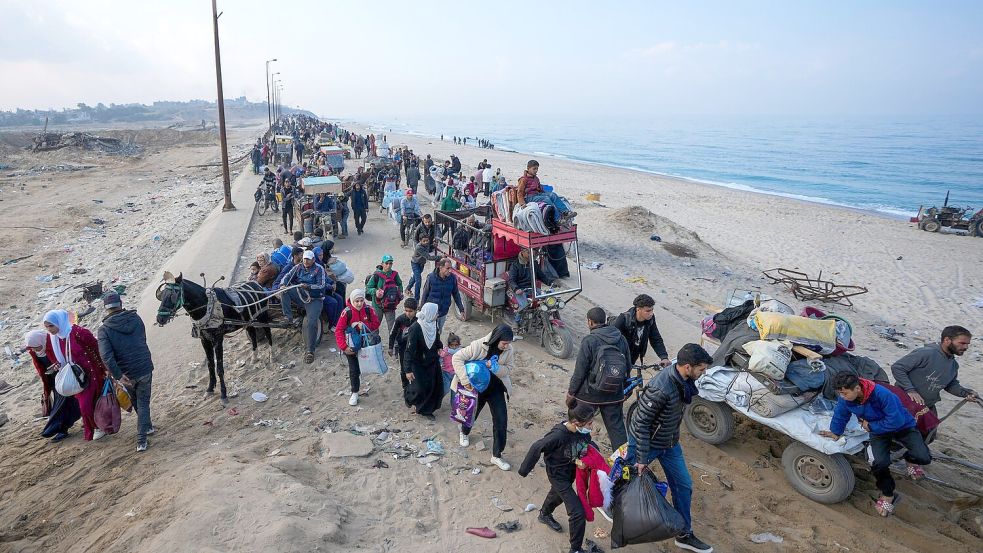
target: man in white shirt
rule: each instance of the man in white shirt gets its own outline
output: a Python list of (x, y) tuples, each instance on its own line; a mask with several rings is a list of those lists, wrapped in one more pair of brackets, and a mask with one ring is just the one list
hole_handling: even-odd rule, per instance
[(486, 164), (482, 172), (481, 180), (482, 182), (482, 192), (486, 197), (490, 195), (491, 182), (494, 174), (490, 164)]

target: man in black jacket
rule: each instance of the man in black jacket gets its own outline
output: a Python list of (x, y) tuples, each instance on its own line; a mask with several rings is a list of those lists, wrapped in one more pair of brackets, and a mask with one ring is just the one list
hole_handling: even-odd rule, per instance
[(682, 516), (686, 524), (684, 532), (675, 538), (675, 546), (700, 553), (712, 553), (713, 548), (696, 538), (692, 531), (691, 511), (692, 483), (679, 441), (679, 429), (685, 407), (698, 393), (695, 382), (705, 371), (713, 359), (701, 346), (692, 343), (686, 345), (678, 352), (676, 363), (665, 369), (647, 383), (628, 422), (629, 437), (627, 458), (639, 472), (646, 470), (651, 462), (658, 459), (664, 471), (672, 496), (673, 506)]
[[(629, 360), (630, 356), (627, 342), (617, 329), (606, 324), (606, 313), (601, 307), (594, 307), (587, 312), (587, 324), (590, 332), (581, 342), (574, 372), (570, 380), (567, 395), (567, 407), (575, 404), (572, 399), (598, 407), (613, 450), (617, 450), (622, 445), (627, 442), (627, 434), (623, 415), (624, 389), (630, 368)], [(608, 382), (604, 382), (602, 373), (620, 369), (621, 375), (609, 374)]]
[(121, 297), (113, 291), (104, 297), (104, 304), (109, 311), (98, 330), (98, 339), (100, 356), (113, 376), (133, 394), (133, 404), (137, 411), (138, 421), (137, 452), (147, 450), (147, 436), (155, 432), (150, 415), (150, 405), (153, 365), (151, 353), (147, 344), (145, 326), (138, 314), (134, 311), (122, 309)]
[(640, 358), (644, 361), (649, 343), (660, 358), (660, 366), (667, 367), (670, 363), (665, 345), (654, 318), (654, 299), (646, 294), (641, 294), (634, 299), (632, 308), (618, 316), (613, 324), (627, 340), (631, 354), (631, 362), (633, 366)]

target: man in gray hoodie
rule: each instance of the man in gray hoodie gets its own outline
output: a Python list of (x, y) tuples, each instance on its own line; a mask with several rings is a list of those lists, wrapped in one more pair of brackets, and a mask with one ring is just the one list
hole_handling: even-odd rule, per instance
[(109, 311), (98, 330), (98, 338), (100, 355), (113, 377), (126, 387), (131, 394), (138, 418), (138, 430), (137, 451), (141, 452), (147, 449), (147, 436), (156, 432), (151, 422), (150, 405), (153, 365), (151, 353), (147, 344), (145, 326), (138, 314), (134, 310), (123, 310), (120, 296), (115, 293), (108, 293), (103, 300)]
[(601, 307), (592, 307), (587, 314), (587, 324), (590, 332), (582, 341), (567, 393), (567, 406), (573, 404), (572, 399), (598, 407), (607, 433), (612, 445), (612, 449), (616, 450), (627, 441), (627, 432), (623, 414), (624, 390), (631, 366), (629, 346), (626, 340), (617, 328), (605, 324), (607, 314)]
[(951, 394), (973, 400), (977, 399), (976, 392), (961, 385), (958, 380), (958, 363), (954, 357), (963, 355), (970, 345), (972, 335), (967, 329), (960, 326), (948, 326), (943, 329), (940, 343), (927, 345), (911, 352), (897, 361), (890, 367), (897, 385), (906, 391), (914, 402), (928, 406), (937, 415), (935, 404), (940, 400), (941, 390), (945, 390)]

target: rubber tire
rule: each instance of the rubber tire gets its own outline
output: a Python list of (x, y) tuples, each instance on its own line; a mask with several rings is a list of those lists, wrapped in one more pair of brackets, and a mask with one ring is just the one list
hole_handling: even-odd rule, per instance
[(973, 233), (976, 237), (983, 237), (983, 219), (974, 224), (972, 229)]
[(258, 215), (263, 216), (268, 211), (267, 202), (264, 198), (256, 202), (257, 211)]
[[(829, 455), (821, 453), (799, 442), (793, 442), (782, 452), (782, 464), (786, 478), (795, 490), (811, 500), (824, 504), (833, 504), (841, 502), (850, 496), (853, 491), (856, 481), (854, 472), (847, 458), (841, 454), (835, 454)], [(816, 486), (800, 474), (798, 467), (804, 463), (815, 466), (820, 472), (820, 477), (829, 482), (823, 486)]]
[(937, 232), (942, 228), (939, 222), (932, 220), (927, 220), (922, 222), (922, 230), (929, 232)]
[[(691, 403), (686, 406), (683, 415), (683, 421), (690, 434), (704, 442), (714, 445), (719, 445), (725, 443), (733, 436), (735, 428), (735, 422), (732, 409), (726, 404), (711, 401), (698, 397), (694, 397)], [(698, 415), (706, 420), (703, 425), (699, 424), (697, 419)]]
[[(544, 349), (553, 356), (562, 359), (567, 359), (572, 355), (574, 344), (573, 336), (569, 329), (565, 327), (558, 327), (551, 324), (546, 328), (544, 328), (542, 337)], [(554, 337), (558, 340), (559, 344), (555, 343)]]

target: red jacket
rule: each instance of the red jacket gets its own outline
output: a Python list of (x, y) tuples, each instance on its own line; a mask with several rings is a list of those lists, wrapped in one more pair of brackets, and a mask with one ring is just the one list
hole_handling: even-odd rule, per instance
[[(65, 358), (65, 346), (66, 342), (70, 343), (72, 361), (86, 371), (91, 381), (86, 388), (87, 390), (94, 387), (98, 395), (101, 391), (105, 376), (108, 370), (99, 353), (98, 341), (94, 335), (87, 329), (76, 324), (72, 328), (67, 340), (61, 340), (61, 353)], [(46, 349), (49, 358), (58, 364), (54, 351), (52, 341), (49, 336)]]
[(348, 348), (346, 336), (346, 329), (352, 326), (353, 323), (362, 322), (367, 326), (369, 330), (375, 331), (380, 327), (381, 323), (373, 308), (366, 302), (361, 311), (354, 308), (350, 300), (346, 301), (347, 306), (342, 312), (338, 322), (335, 327), (335, 336), (337, 345), (342, 351)]
[(602, 470), (606, 475), (610, 469), (606, 460), (593, 446), (589, 446), (585, 455), (581, 460), (588, 467), (584, 469), (577, 468), (575, 475), (575, 488), (584, 508), (586, 518), (589, 522), (594, 520), (593, 507), (604, 507), (605, 499), (597, 472)]
[[(47, 367), (43, 367), (37, 355), (32, 349), (28, 349), (34, 367), (42, 384), (42, 416), (47, 416), (50, 414), (52, 397), (51, 395), (54, 388), (54, 375), (50, 375), (46, 374)], [(57, 368), (57, 362), (53, 355), (51, 347), (50, 335), (46, 335), (46, 349), (48, 361)]]

